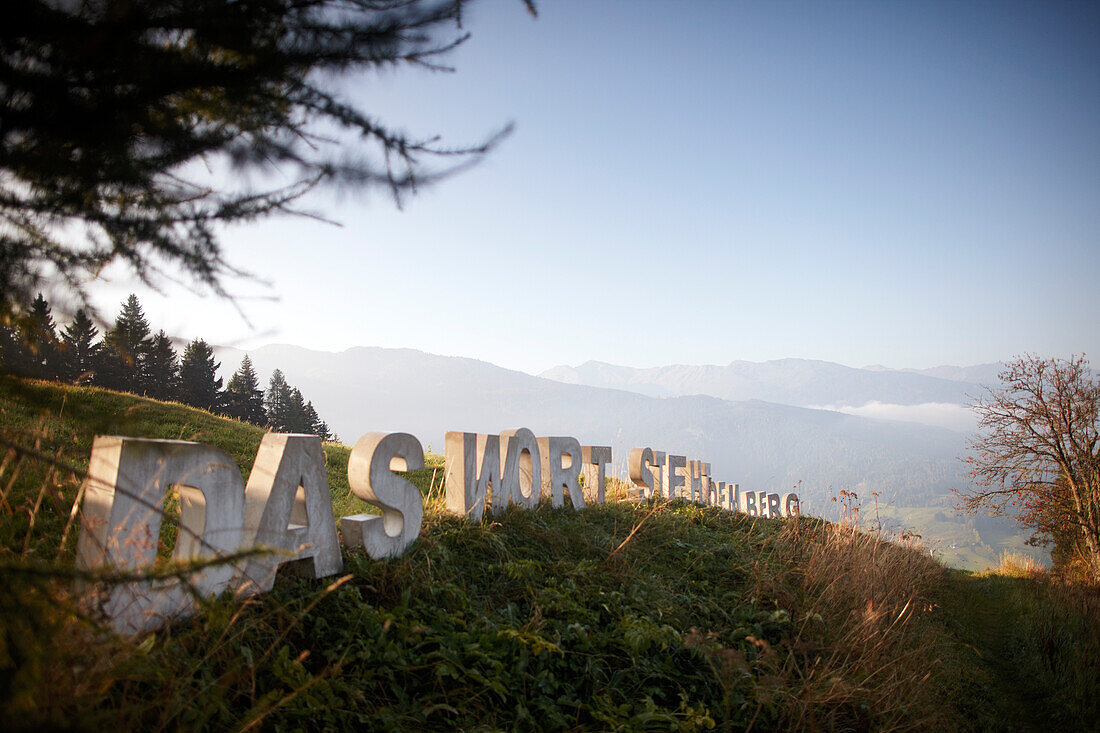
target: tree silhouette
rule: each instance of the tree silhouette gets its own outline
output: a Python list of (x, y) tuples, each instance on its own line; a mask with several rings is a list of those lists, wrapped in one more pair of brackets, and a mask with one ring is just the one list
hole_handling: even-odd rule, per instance
[(310, 400), (305, 404), (306, 421), (309, 427), (307, 432), (316, 435), (324, 441), (331, 440), (332, 435), (325, 421), (321, 420)]
[(64, 365), (64, 376), (67, 381), (80, 382), (94, 373), (102, 344), (97, 343), (98, 330), (84, 309), (78, 309), (73, 319), (62, 333), (62, 353)]
[(29, 376), (45, 379), (59, 379), (63, 370), (60, 357), (60, 344), (56, 331), (56, 325), (52, 317), (50, 306), (42, 294), (38, 293), (27, 315), (19, 321), (19, 337), (25, 349), (23, 367)]
[(189, 343), (185, 349), (180, 366), (179, 401), (206, 410), (213, 410), (218, 407), (222, 381), (216, 374), (220, 364), (215, 363), (213, 350), (208, 343), (201, 339), (195, 339)]
[(264, 392), (258, 388), (258, 379), (249, 355), (245, 355), (238, 369), (232, 376), (227, 384), (223, 397), (223, 410), (228, 416), (259, 425), (267, 425), (267, 419), (264, 407)]
[(1078, 555), (1068, 546), (1056, 547), (1056, 555), (1076, 557), (1084, 572), (1100, 580), (1100, 383), (1083, 356), (1062, 360), (1023, 356), (1009, 363), (999, 377), (1003, 386), (978, 399), (973, 406), (979, 417), (979, 436), (971, 441), (971, 474), (981, 488), (959, 493), (964, 510), (987, 510), (994, 514), (1008, 514), (1035, 531), (1036, 542), (1048, 538), (1081, 547)]
[[(436, 137), (414, 138), (387, 126), (342, 94), (348, 75), (406, 65), (444, 69), (437, 59), (467, 38), (459, 25), (466, 0), (232, 0), (63, 2), (59, 0), (21, 0), (6, 4), (0, 30), (0, 248), (0, 323), (12, 319), (47, 280), (63, 282), (86, 305), (86, 282), (115, 260), (125, 261), (147, 285), (160, 282), (158, 266), (187, 275), (219, 295), (225, 295), (222, 278), (237, 271), (224, 259), (217, 232), (226, 223), (251, 221), (273, 213), (293, 211), (293, 201), (320, 184), (355, 190), (380, 186), (397, 198), (487, 153), (503, 132), (470, 147), (441, 146)], [(255, 189), (226, 172), (259, 173), (255, 179), (279, 183)]]
[(97, 371), (97, 384), (113, 389), (140, 394), (144, 393), (145, 382), (142, 370), (145, 358), (151, 345), (151, 329), (136, 295), (130, 293), (113, 325), (104, 335), (104, 346)]
[(159, 400), (169, 400), (177, 397), (180, 375), (180, 366), (179, 359), (168, 337), (162, 329), (152, 338), (142, 366), (142, 371), (146, 395)]
[(290, 407), (291, 390), (285, 379), (284, 375), (279, 369), (275, 369), (269, 381), (269, 386), (264, 396), (264, 402), (267, 424), (274, 432), (290, 432), (289, 425), (291, 420)]

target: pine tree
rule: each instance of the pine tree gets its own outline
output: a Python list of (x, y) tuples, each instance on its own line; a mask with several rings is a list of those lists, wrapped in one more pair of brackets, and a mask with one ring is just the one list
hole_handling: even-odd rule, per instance
[(224, 411), (228, 416), (259, 425), (267, 425), (267, 419), (264, 407), (264, 392), (258, 388), (258, 380), (250, 357), (245, 355), (238, 369), (229, 380), (224, 393)]
[(305, 408), (306, 415), (309, 426), (308, 432), (321, 438), (321, 440), (326, 441), (331, 439), (331, 434), (326, 423), (320, 419), (318, 414), (313, 406), (311, 401), (307, 401)]
[(56, 332), (56, 325), (52, 317), (50, 306), (42, 294), (38, 293), (27, 315), (19, 321), (19, 337), (27, 350), (28, 360), (26, 365), (29, 376), (45, 379), (58, 379), (63, 369), (61, 364), (59, 342)]
[(195, 339), (186, 346), (180, 368), (179, 401), (206, 410), (213, 410), (219, 407), (222, 380), (215, 375), (221, 363), (215, 363), (213, 349), (203, 339)]
[(142, 369), (144, 360), (151, 344), (151, 330), (136, 294), (130, 294), (114, 324), (104, 335), (104, 350), (97, 376), (97, 383), (108, 388), (142, 394), (146, 385)]
[(180, 369), (179, 359), (169, 339), (162, 329), (152, 339), (143, 364), (143, 378), (146, 384), (145, 395), (161, 400), (167, 400), (174, 399), (178, 392)]
[(289, 404), (291, 396), (291, 390), (281, 370), (275, 369), (269, 381), (269, 387), (264, 396), (264, 402), (267, 424), (274, 432), (290, 432), (288, 427), (289, 421)]
[(28, 374), (31, 366), (31, 356), (29, 351), (23, 343), (19, 333), (15, 327), (0, 324), (0, 371), (8, 373), (23, 375)]
[(287, 412), (288, 416), (286, 430), (293, 433), (309, 433), (311, 428), (310, 421), (306, 408), (304, 397), (299, 389), (295, 387), (291, 389)]
[(96, 342), (98, 330), (84, 309), (78, 309), (71, 323), (62, 332), (62, 353), (64, 365), (64, 379), (78, 383), (93, 374), (102, 345)]

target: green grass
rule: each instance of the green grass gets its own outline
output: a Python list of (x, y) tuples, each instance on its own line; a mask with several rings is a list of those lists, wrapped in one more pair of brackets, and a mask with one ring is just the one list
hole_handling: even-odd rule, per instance
[(964, 642), (951, 647), (954, 699), (969, 730), (1100, 730), (1100, 592), (1096, 589), (1068, 586), (1041, 572), (1030, 577), (1009, 570), (978, 573), (950, 570), (937, 597), (943, 605), (945, 623), (956, 638)]
[[(994, 662), (1013, 641), (997, 645), (983, 636), (996, 612), (1008, 595), (979, 606), (984, 589), (928, 560), (927, 554), (817, 520), (759, 520), (693, 504), (615, 501), (579, 512), (570, 509), (509, 512), (478, 525), (444, 515), (437, 490), (428, 497), (421, 537), (402, 558), (375, 562), (359, 551), (346, 551), (344, 576), (314, 581), (281, 574), (272, 593), (242, 602), (228, 597), (205, 605), (194, 618), (144, 637), (115, 638), (73, 607), (63, 577), (69, 550), (58, 545), (78, 483), (72, 474), (9, 455), (0, 473), (7, 508), (0, 517), (0, 549), (6, 593), (0, 594), (0, 715), (11, 727), (445, 730), (809, 730), (996, 729), (1011, 706), (1019, 685), (1007, 674), (1023, 664)], [(93, 434), (197, 439), (226, 449), (246, 475), (263, 431), (195, 410), (114, 393), (0, 378), (0, 410), (6, 438), (80, 468), (87, 460)], [(1097, 684), (1082, 661), (1067, 678), (1065, 639), (1086, 638), (1096, 623), (1048, 588), (1048, 598), (1033, 610), (1023, 593), (1016, 612), (1042, 619), (1057, 644), (1032, 644), (1025, 653), (1046, 676), (1034, 699), (1020, 698), (1038, 711), (1066, 700), (1053, 696), (1064, 678), (1095, 700)], [(347, 494), (347, 446), (325, 445), (336, 516), (361, 511), (364, 504)], [(413, 476), (423, 492), (440, 481), (440, 457)], [(49, 561), (59, 576), (25, 571)]]
[[(949, 567), (972, 571), (980, 571), (997, 566), (1002, 552), (1011, 551), (1029, 555), (1049, 565), (1049, 553), (1026, 544), (1029, 532), (1009, 526), (985, 526), (978, 530), (971, 518), (957, 515), (949, 500), (942, 505), (918, 507), (884, 504), (880, 507), (881, 521), (889, 525), (913, 529), (921, 534), (923, 543), (935, 551), (937, 559)], [(869, 522), (873, 520), (873, 506), (865, 506), (863, 520)]]
[[(86, 470), (94, 435), (111, 435), (188, 440), (213, 445), (227, 452), (236, 462), (246, 480), (265, 429), (176, 403), (167, 403), (92, 387), (81, 387), (26, 380), (0, 375), (0, 439), (29, 447), (59, 463), (81, 471)], [(34, 531), (28, 533), (31, 513), (17, 513), (0, 525), (0, 547), (21, 549), (27, 558), (51, 560), (71, 554), (75, 537), (71, 532), (65, 548), (58, 547), (80, 479), (79, 474), (29, 459), (0, 479), (11, 481), (17, 495), (21, 486), (27, 491), (49, 486), (34, 517)], [(347, 478), (348, 446), (328, 442), (324, 446), (328, 477), (336, 516), (378, 511), (350, 493)], [(442, 456), (427, 455), (425, 468), (405, 475), (426, 494), (433, 479), (438, 484), (442, 479)], [(22, 544), (29, 537), (25, 551)]]

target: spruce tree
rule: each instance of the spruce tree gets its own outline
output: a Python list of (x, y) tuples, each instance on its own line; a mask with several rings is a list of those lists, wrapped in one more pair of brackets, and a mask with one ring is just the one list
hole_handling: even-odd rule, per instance
[(180, 371), (179, 359), (169, 339), (162, 329), (152, 339), (143, 364), (143, 378), (146, 385), (145, 394), (150, 397), (161, 400), (169, 400), (177, 397)]
[(267, 421), (264, 405), (264, 392), (258, 388), (258, 380), (250, 357), (245, 355), (238, 369), (229, 380), (224, 393), (224, 411), (228, 416), (259, 425), (265, 425)]
[(311, 428), (310, 421), (306, 408), (304, 397), (299, 389), (295, 387), (291, 389), (287, 412), (288, 416), (286, 430), (293, 433), (309, 433)]
[(180, 368), (179, 401), (206, 410), (213, 410), (219, 407), (222, 380), (215, 375), (221, 364), (215, 362), (212, 348), (203, 339), (195, 339), (186, 346)]
[(61, 337), (64, 368), (64, 378), (68, 381), (80, 383), (93, 374), (102, 345), (96, 342), (98, 330), (84, 309), (79, 309), (70, 323), (64, 330)]
[(307, 401), (305, 408), (306, 415), (309, 427), (308, 432), (319, 437), (321, 440), (326, 441), (331, 438), (331, 434), (326, 423), (320, 419), (318, 414), (313, 406), (311, 401)]
[(20, 334), (15, 327), (0, 324), (0, 371), (8, 373), (24, 375), (28, 373), (31, 365), (31, 356), (29, 351), (23, 343)]
[(114, 324), (104, 335), (104, 350), (96, 383), (109, 388), (143, 394), (146, 384), (142, 370), (145, 358), (151, 344), (151, 330), (136, 294), (130, 294)]
[(267, 425), (275, 432), (289, 432), (289, 404), (291, 396), (291, 391), (281, 370), (275, 369), (270, 379), (268, 388), (264, 396), (264, 404), (267, 421)]
[(38, 293), (27, 315), (19, 321), (19, 336), (27, 352), (26, 368), (29, 376), (45, 379), (58, 379), (63, 369), (61, 364), (59, 342), (56, 331), (56, 325), (52, 317), (50, 306), (42, 294)]

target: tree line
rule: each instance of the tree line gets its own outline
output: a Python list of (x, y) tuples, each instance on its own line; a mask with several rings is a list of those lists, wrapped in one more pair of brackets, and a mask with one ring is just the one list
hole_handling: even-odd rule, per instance
[(246, 355), (224, 388), (212, 346), (199, 337), (186, 344), (181, 358), (163, 329), (154, 334), (136, 295), (130, 294), (113, 324), (99, 339), (99, 330), (84, 309), (78, 309), (70, 323), (59, 331), (47, 300), (39, 293), (25, 315), (12, 325), (0, 325), (0, 370), (22, 376), (98, 386), (163, 400), (172, 400), (282, 432), (309, 433), (328, 441), (335, 437), (299, 389), (290, 385), (280, 370), (273, 371), (267, 390), (260, 390), (252, 360)]

